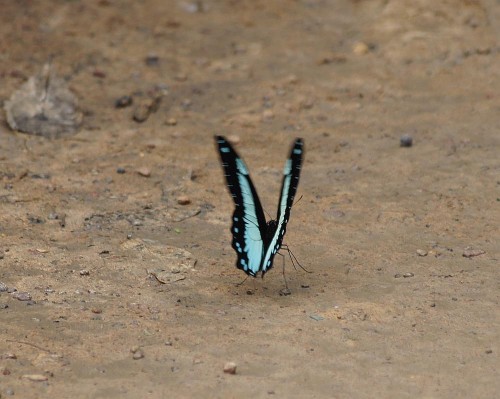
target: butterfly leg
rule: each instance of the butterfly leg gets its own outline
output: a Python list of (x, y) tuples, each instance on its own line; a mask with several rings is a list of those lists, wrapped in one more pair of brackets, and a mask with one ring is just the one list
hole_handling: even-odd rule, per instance
[(303, 267), (300, 263), (296, 257), (290, 249), (288, 245), (284, 244), (282, 244), (281, 247), (282, 248), (286, 251), (287, 251), (290, 258), (293, 266), (294, 266), (295, 270), (297, 270), (296, 265), (297, 265), (303, 270), (307, 273), (312, 273), (312, 272)]
[(245, 283), (249, 276), (247, 275), (244, 280), (236, 284), (236, 287), (238, 287), (242, 285), (244, 283)]
[(288, 286), (287, 280), (285, 274), (285, 256), (282, 254), (278, 252), (276, 253), (281, 256), (283, 260), (283, 276), (285, 284), (285, 288), (281, 290), (280, 291), (280, 295), (283, 296), (291, 295), (291, 292)]

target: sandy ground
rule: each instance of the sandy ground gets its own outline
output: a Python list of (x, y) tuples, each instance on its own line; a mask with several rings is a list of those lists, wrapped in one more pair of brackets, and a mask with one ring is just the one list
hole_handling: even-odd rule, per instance
[[(114, 1), (22, 1), (0, 4), (0, 98), (4, 101), (49, 60), (79, 99), (85, 122), (79, 134), (55, 140), (10, 131), (3, 113), (0, 129), (0, 282), (7, 291), (0, 293), (0, 398), (498, 398), (500, 363), (499, 257), (500, 5), (496, 0), (274, 1)], [(231, 135), (248, 165), (266, 211), (274, 216), (284, 160), (294, 137), (304, 137), (307, 152), (298, 193), (285, 240), (310, 274), (286, 264), (291, 296), (278, 295), (284, 284), (279, 260), (264, 279), (247, 279), (236, 267), (229, 228), (232, 209), (213, 141), (213, 134)], [(164, 94), (157, 109), (142, 124), (133, 120), (134, 108), (159, 91)], [(131, 107), (115, 108), (115, 100), (127, 94), (134, 99)], [(238, 366), (235, 376), (223, 372), (224, 363), (232, 361)], [(402, 134), (413, 136), (413, 147), (399, 147)]]

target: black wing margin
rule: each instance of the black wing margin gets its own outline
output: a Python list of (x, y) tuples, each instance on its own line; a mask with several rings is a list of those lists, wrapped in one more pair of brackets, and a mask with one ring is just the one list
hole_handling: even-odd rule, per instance
[(238, 258), (236, 266), (252, 276), (256, 275), (260, 268), (262, 258), (264, 254), (264, 244), (263, 239), (266, 229), (266, 222), (263, 210), (259, 199), (244, 162), (231, 145), (223, 136), (215, 136), (224, 173), (229, 191), (233, 199), (235, 206), (231, 231), (233, 235), (232, 245), (233, 249), (237, 252)]
[(277, 217), (274, 226), (275, 230), (266, 245), (266, 252), (262, 262), (261, 269), (264, 273), (271, 268), (275, 254), (279, 251), (286, 231), (286, 227), (289, 220), (291, 210), (297, 190), (300, 176), (301, 169), (304, 150), (304, 142), (302, 138), (297, 138), (292, 146), (289, 157), (286, 162), (283, 172), (284, 175), (278, 205)]

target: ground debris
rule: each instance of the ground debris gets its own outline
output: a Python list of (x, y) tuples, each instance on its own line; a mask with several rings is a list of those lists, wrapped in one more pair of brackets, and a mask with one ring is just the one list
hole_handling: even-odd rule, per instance
[(232, 374), (232, 375), (236, 374), (237, 365), (233, 362), (226, 362), (223, 369), (224, 373), (228, 374)]
[(56, 75), (50, 64), (46, 64), (40, 73), (33, 76), (16, 91), (4, 105), (8, 123), (11, 128), (25, 133), (43, 136), (49, 138), (56, 138), (73, 134), (78, 131), (82, 123), (83, 115), (78, 109), (77, 100), (75, 96), (69, 89), (65, 80)]
[(482, 255), (486, 253), (484, 250), (474, 248), (470, 247), (466, 247), (462, 255), (464, 256), (462, 257), (470, 258)]

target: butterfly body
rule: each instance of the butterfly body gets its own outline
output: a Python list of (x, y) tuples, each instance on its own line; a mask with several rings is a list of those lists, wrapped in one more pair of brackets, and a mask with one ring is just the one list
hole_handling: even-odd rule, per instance
[(259, 273), (265, 274), (272, 266), (274, 257), (281, 247), (299, 181), (303, 152), (303, 140), (299, 138), (295, 140), (291, 150), (290, 155), (285, 164), (283, 180), (276, 219), (266, 221), (259, 197), (249, 175), (248, 170), (244, 162), (225, 138), (221, 136), (215, 136), (227, 185), (236, 207), (233, 214), (231, 231), (233, 235), (232, 246), (238, 256), (236, 266), (249, 275), (254, 277)]

